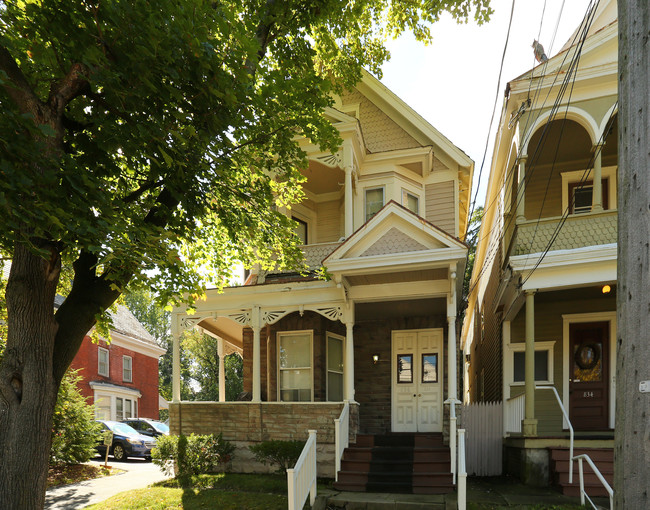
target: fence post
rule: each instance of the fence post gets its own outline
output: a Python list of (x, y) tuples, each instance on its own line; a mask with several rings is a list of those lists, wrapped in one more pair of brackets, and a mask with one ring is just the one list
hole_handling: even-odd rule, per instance
[(296, 510), (295, 493), (295, 485), (294, 468), (289, 468), (285, 471), (287, 472), (288, 494), (288, 510)]
[(458, 510), (466, 510), (466, 479), (467, 475), (465, 461), (465, 429), (458, 429), (459, 449), (458, 453), (459, 457), (459, 466), (457, 490)]

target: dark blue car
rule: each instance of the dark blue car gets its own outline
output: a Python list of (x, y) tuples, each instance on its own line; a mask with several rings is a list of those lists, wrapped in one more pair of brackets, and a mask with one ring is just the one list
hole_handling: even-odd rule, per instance
[[(155, 446), (156, 442), (154, 438), (142, 435), (128, 425), (120, 422), (100, 420), (102, 427), (102, 433), (110, 430), (113, 434), (113, 440), (109, 452), (117, 462), (125, 460), (129, 457), (142, 457), (148, 460), (151, 460), (151, 449)], [(106, 447), (102, 442), (95, 447), (101, 455), (105, 456)]]

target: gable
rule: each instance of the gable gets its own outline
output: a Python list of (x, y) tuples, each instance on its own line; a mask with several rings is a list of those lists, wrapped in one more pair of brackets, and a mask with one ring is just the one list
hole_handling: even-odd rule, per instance
[(358, 256), (363, 257), (396, 253), (403, 253), (428, 250), (427, 247), (412, 237), (394, 227), (392, 227), (377, 241), (362, 253)]

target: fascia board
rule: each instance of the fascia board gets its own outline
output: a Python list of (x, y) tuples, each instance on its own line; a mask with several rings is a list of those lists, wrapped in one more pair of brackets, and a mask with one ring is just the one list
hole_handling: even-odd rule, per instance
[(415, 299), (433, 297), (444, 297), (448, 295), (450, 291), (449, 280), (441, 280), (437, 281), (403, 282), (388, 284), (380, 284), (357, 286), (352, 286), (349, 290), (348, 296), (352, 301), (359, 302), (368, 302), (401, 299)]
[[(617, 243), (606, 244), (608, 245), (592, 246), (568, 250), (558, 250), (548, 252), (536, 270), (547, 268), (571, 265), (591, 263), (617, 259)], [(514, 271), (522, 272), (533, 269), (542, 254), (540, 253), (532, 253), (534, 254), (520, 255), (510, 257), (510, 263)]]
[(416, 148), (402, 149), (376, 153), (366, 155), (365, 160), (366, 164), (381, 163), (392, 160), (398, 160), (401, 162), (408, 158), (413, 158), (414, 162), (420, 158), (427, 157), (432, 151), (432, 146), (424, 146)]
[(101, 391), (106, 393), (126, 395), (129, 396), (135, 396), (138, 398), (143, 397), (140, 391), (134, 388), (125, 387), (110, 383), (106, 383), (99, 381), (92, 381), (88, 384), (93, 390), (97, 391)]
[[(579, 68), (574, 81), (578, 87), (583, 87), (586, 82), (591, 81), (609, 81), (613, 80), (616, 84), (616, 77), (618, 66), (617, 62), (612, 62), (587, 69)], [(545, 91), (551, 88), (561, 88), (562, 80), (556, 78), (556, 73), (548, 73), (543, 76), (534, 77), (535, 83), (534, 88)], [(530, 80), (522, 80), (524, 81), (513, 82), (511, 89), (511, 94), (526, 94), (530, 86)], [(572, 102), (576, 98), (572, 96)]]
[(118, 346), (152, 357), (158, 358), (164, 354), (166, 350), (158, 346), (123, 334), (115, 331), (111, 331), (111, 344)]
[(329, 261), (326, 267), (328, 272), (348, 275), (357, 274), (371, 274), (387, 270), (413, 270), (444, 267), (454, 262), (458, 263), (466, 258), (467, 250), (458, 248), (442, 248), (444, 249), (427, 250), (406, 253), (369, 256)]

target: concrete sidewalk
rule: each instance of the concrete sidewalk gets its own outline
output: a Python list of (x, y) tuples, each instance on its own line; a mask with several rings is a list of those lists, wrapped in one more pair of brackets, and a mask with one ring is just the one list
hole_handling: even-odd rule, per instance
[[(77, 510), (102, 501), (120, 492), (142, 488), (167, 478), (156, 465), (141, 459), (130, 459), (126, 462), (115, 462), (109, 459), (109, 466), (125, 471), (120, 474), (85, 481), (74, 484), (53, 488), (46, 492), (45, 510)], [(90, 461), (95, 465), (103, 465), (103, 461)]]

